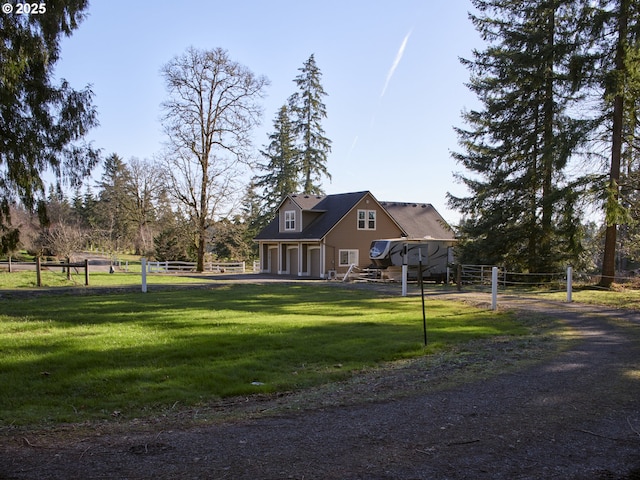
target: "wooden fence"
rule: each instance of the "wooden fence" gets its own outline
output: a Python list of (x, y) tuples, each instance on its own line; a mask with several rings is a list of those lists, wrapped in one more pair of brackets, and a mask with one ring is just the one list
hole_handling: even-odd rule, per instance
[(88, 286), (89, 284), (89, 262), (86, 258), (82, 263), (71, 263), (69, 259), (67, 258), (65, 263), (55, 262), (41, 262), (41, 258), (37, 256), (36, 261), (36, 266), (37, 286), (40, 287), (42, 286), (41, 275), (41, 271), (42, 267), (52, 268), (53, 267), (63, 268), (63, 271), (66, 271), (67, 276), (67, 280), (71, 280), (71, 268), (84, 268), (85, 274), (85, 285)]
[[(193, 262), (171, 261), (158, 262), (160, 261), (147, 261), (147, 273), (174, 273), (195, 272), (197, 263)], [(245, 262), (206, 262), (204, 265), (204, 272), (219, 273), (246, 273), (246, 266)]]

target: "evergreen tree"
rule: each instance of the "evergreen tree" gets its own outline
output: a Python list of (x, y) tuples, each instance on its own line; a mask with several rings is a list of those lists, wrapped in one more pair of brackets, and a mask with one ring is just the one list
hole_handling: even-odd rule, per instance
[(0, 230), (0, 253), (16, 246), (19, 232), (11, 226), (9, 206), (17, 197), (29, 211), (38, 207), (40, 219), (46, 220), (44, 172), (51, 171), (60, 182), (66, 179), (72, 186), (79, 183), (98, 162), (98, 152), (82, 141), (89, 129), (97, 125), (97, 115), (92, 103), (93, 94), (88, 87), (80, 91), (75, 90), (64, 80), (56, 86), (51, 81), (55, 64), (60, 58), (60, 37), (71, 35), (83, 18), (88, 2), (84, 0), (62, 0), (40, 5), (47, 9), (45, 13), (28, 15), (0, 14), (0, 116)]
[(115, 153), (107, 157), (104, 164), (104, 171), (98, 186), (100, 188), (99, 197), (96, 213), (100, 229), (103, 233), (103, 242), (108, 249), (115, 251), (120, 251), (130, 248), (132, 244), (130, 236), (132, 226), (126, 214), (132, 208), (129, 204), (132, 200), (127, 194), (127, 184), (131, 181), (127, 166), (119, 156)]
[(155, 259), (159, 261), (194, 261), (196, 257), (193, 247), (193, 227), (185, 216), (179, 211), (174, 211), (169, 193), (166, 189), (162, 189), (156, 201), (157, 205), (158, 219), (158, 231), (153, 238)]
[(326, 166), (328, 154), (331, 150), (331, 142), (325, 135), (322, 125), (322, 120), (327, 116), (323, 98), (327, 95), (322, 86), (321, 81), (322, 74), (315, 61), (313, 53), (298, 71), (302, 72), (294, 80), (299, 90), (289, 98), (289, 108), (293, 117), (293, 130), (299, 141), (297, 157), (297, 162), (301, 177), (303, 193), (310, 194), (323, 194), (320, 182), (322, 176), (326, 176), (330, 181), (331, 177)]
[(241, 209), (241, 217), (244, 224), (244, 242), (247, 246), (247, 251), (249, 252), (249, 256), (254, 258), (258, 257), (258, 246), (253, 240), (258, 234), (271, 220), (275, 210), (265, 208), (264, 197), (258, 195), (254, 181), (248, 185), (245, 195), (242, 200)]
[(272, 213), (281, 201), (288, 195), (299, 191), (299, 166), (296, 162), (297, 154), (295, 143), (295, 137), (289, 115), (288, 107), (284, 104), (278, 112), (277, 117), (274, 121), (274, 132), (269, 135), (271, 142), (265, 151), (261, 151), (262, 155), (269, 161), (259, 167), (268, 173), (254, 178), (254, 186), (263, 192), (262, 212), (268, 215)]
[(579, 98), (575, 91), (580, 84), (575, 65), (581, 65), (584, 53), (580, 48), (576, 9), (573, 1), (523, 0), (472, 0), (480, 15), (471, 16), (473, 23), (489, 46), (483, 51), (474, 51), (474, 60), (462, 60), (471, 72), (469, 87), (484, 105), (481, 110), (463, 113), (463, 118), (470, 128), (456, 130), (464, 152), (453, 155), (472, 175), (457, 175), (472, 193), (463, 199), (449, 195), (449, 203), (464, 214), (460, 225), (462, 262), (504, 264), (512, 268), (535, 272), (549, 272), (578, 257), (580, 250), (580, 224), (575, 192), (580, 184), (565, 177), (564, 169), (592, 127), (591, 120), (575, 118), (569, 115)]
[(624, 225), (625, 234), (633, 220), (630, 216), (629, 201), (635, 188), (620, 188), (625, 182), (625, 174), (623, 167), (627, 164), (627, 180), (634, 179), (633, 169), (638, 160), (637, 146), (635, 140), (638, 128), (637, 110), (639, 97), (638, 61), (640, 57), (638, 53), (640, 33), (640, 4), (635, 0), (612, 0), (603, 2), (593, 9), (592, 21), (593, 29), (602, 40), (599, 44), (602, 62), (598, 70), (604, 73), (600, 78), (604, 94), (603, 117), (607, 120), (604, 127), (610, 134), (610, 142), (611, 148), (605, 206), (606, 221), (605, 242), (603, 255), (601, 285), (607, 287), (611, 285), (615, 278), (618, 237), (618, 225)]

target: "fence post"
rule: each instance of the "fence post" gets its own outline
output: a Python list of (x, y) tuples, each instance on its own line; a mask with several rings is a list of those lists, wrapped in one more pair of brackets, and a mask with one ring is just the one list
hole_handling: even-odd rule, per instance
[(142, 282), (142, 293), (147, 293), (147, 283), (146, 274), (147, 276), (146, 258), (142, 256), (141, 260), (141, 264)]
[(497, 301), (498, 279), (498, 267), (492, 267), (492, 300), (491, 309), (496, 311), (497, 307)]
[(36, 259), (36, 270), (37, 282), (37, 286), (40, 287), (42, 286), (41, 277), (41, 260), (40, 256), (37, 256)]
[(85, 258), (84, 263), (85, 263), (84, 268), (85, 266), (85, 286), (88, 286), (89, 284), (89, 260)]
[(568, 266), (567, 269), (567, 302), (570, 303), (572, 302), (572, 266)]

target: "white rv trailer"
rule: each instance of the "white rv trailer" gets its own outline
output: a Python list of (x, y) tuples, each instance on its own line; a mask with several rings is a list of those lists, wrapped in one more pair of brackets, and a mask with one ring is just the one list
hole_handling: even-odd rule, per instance
[(453, 247), (457, 240), (452, 239), (441, 239), (423, 238), (417, 239), (400, 238), (374, 240), (371, 244), (369, 256), (375, 267), (386, 271), (386, 276), (393, 279), (400, 278), (402, 265), (409, 265), (409, 277), (418, 278), (418, 264), (422, 262), (423, 274), (423, 279), (439, 282), (446, 282), (447, 266), (453, 262)]

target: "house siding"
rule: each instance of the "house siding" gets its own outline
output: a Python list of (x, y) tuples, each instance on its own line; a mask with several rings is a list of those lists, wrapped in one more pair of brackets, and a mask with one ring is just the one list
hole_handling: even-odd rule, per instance
[[(282, 204), (278, 213), (279, 221), (279, 232), (301, 233), (303, 226), (302, 215), (302, 211), (300, 207), (291, 199), (287, 199)], [(285, 225), (285, 212), (294, 210), (295, 214), (295, 228), (292, 230), (286, 230)]]
[[(330, 272), (344, 274), (350, 265), (340, 265), (340, 252), (344, 251), (344, 259), (351, 261), (357, 252), (357, 267), (363, 269), (370, 266), (369, 247), (374, 240), (386, 238), (396, 238), (408, 235), (423, 237), (445, 234), (441, 227), (442, 219), (432, 206), (419, 204), (381, 203), (368, 191), (325, 196), (291, 195), (278, 206), (278, 217), (266, 226), (255, 239), (260, 244), (261, 271), (279, 275), (306, 276), (314, 278), (330, 278)], [(358, 226), (358, 211), (370, 212), (376, 211), (375, 229), (370, 228), (368, 213), (364, 216), (366, 223)], [(289, 211), (295, 211), (295, 229), (285, 230), (285, 213)]]
[[(358, 250), (358, 268), (367, 268), (371, 263), (369, 256), (369, 249), (372, 241), (382, 238), (395, 238), (401, 236), (402, 231), (375, 199), (371, 194), (367, 194), (328, 234), (325, 241), (326, 250), (324, 273), (332, 270), (338, 273), (344, 273), (348, 270), (348, 266), (339, 266), (339, 250)], [(358, 210), (376, 210), (376, 230), (364, 230), (358, 229)]]

